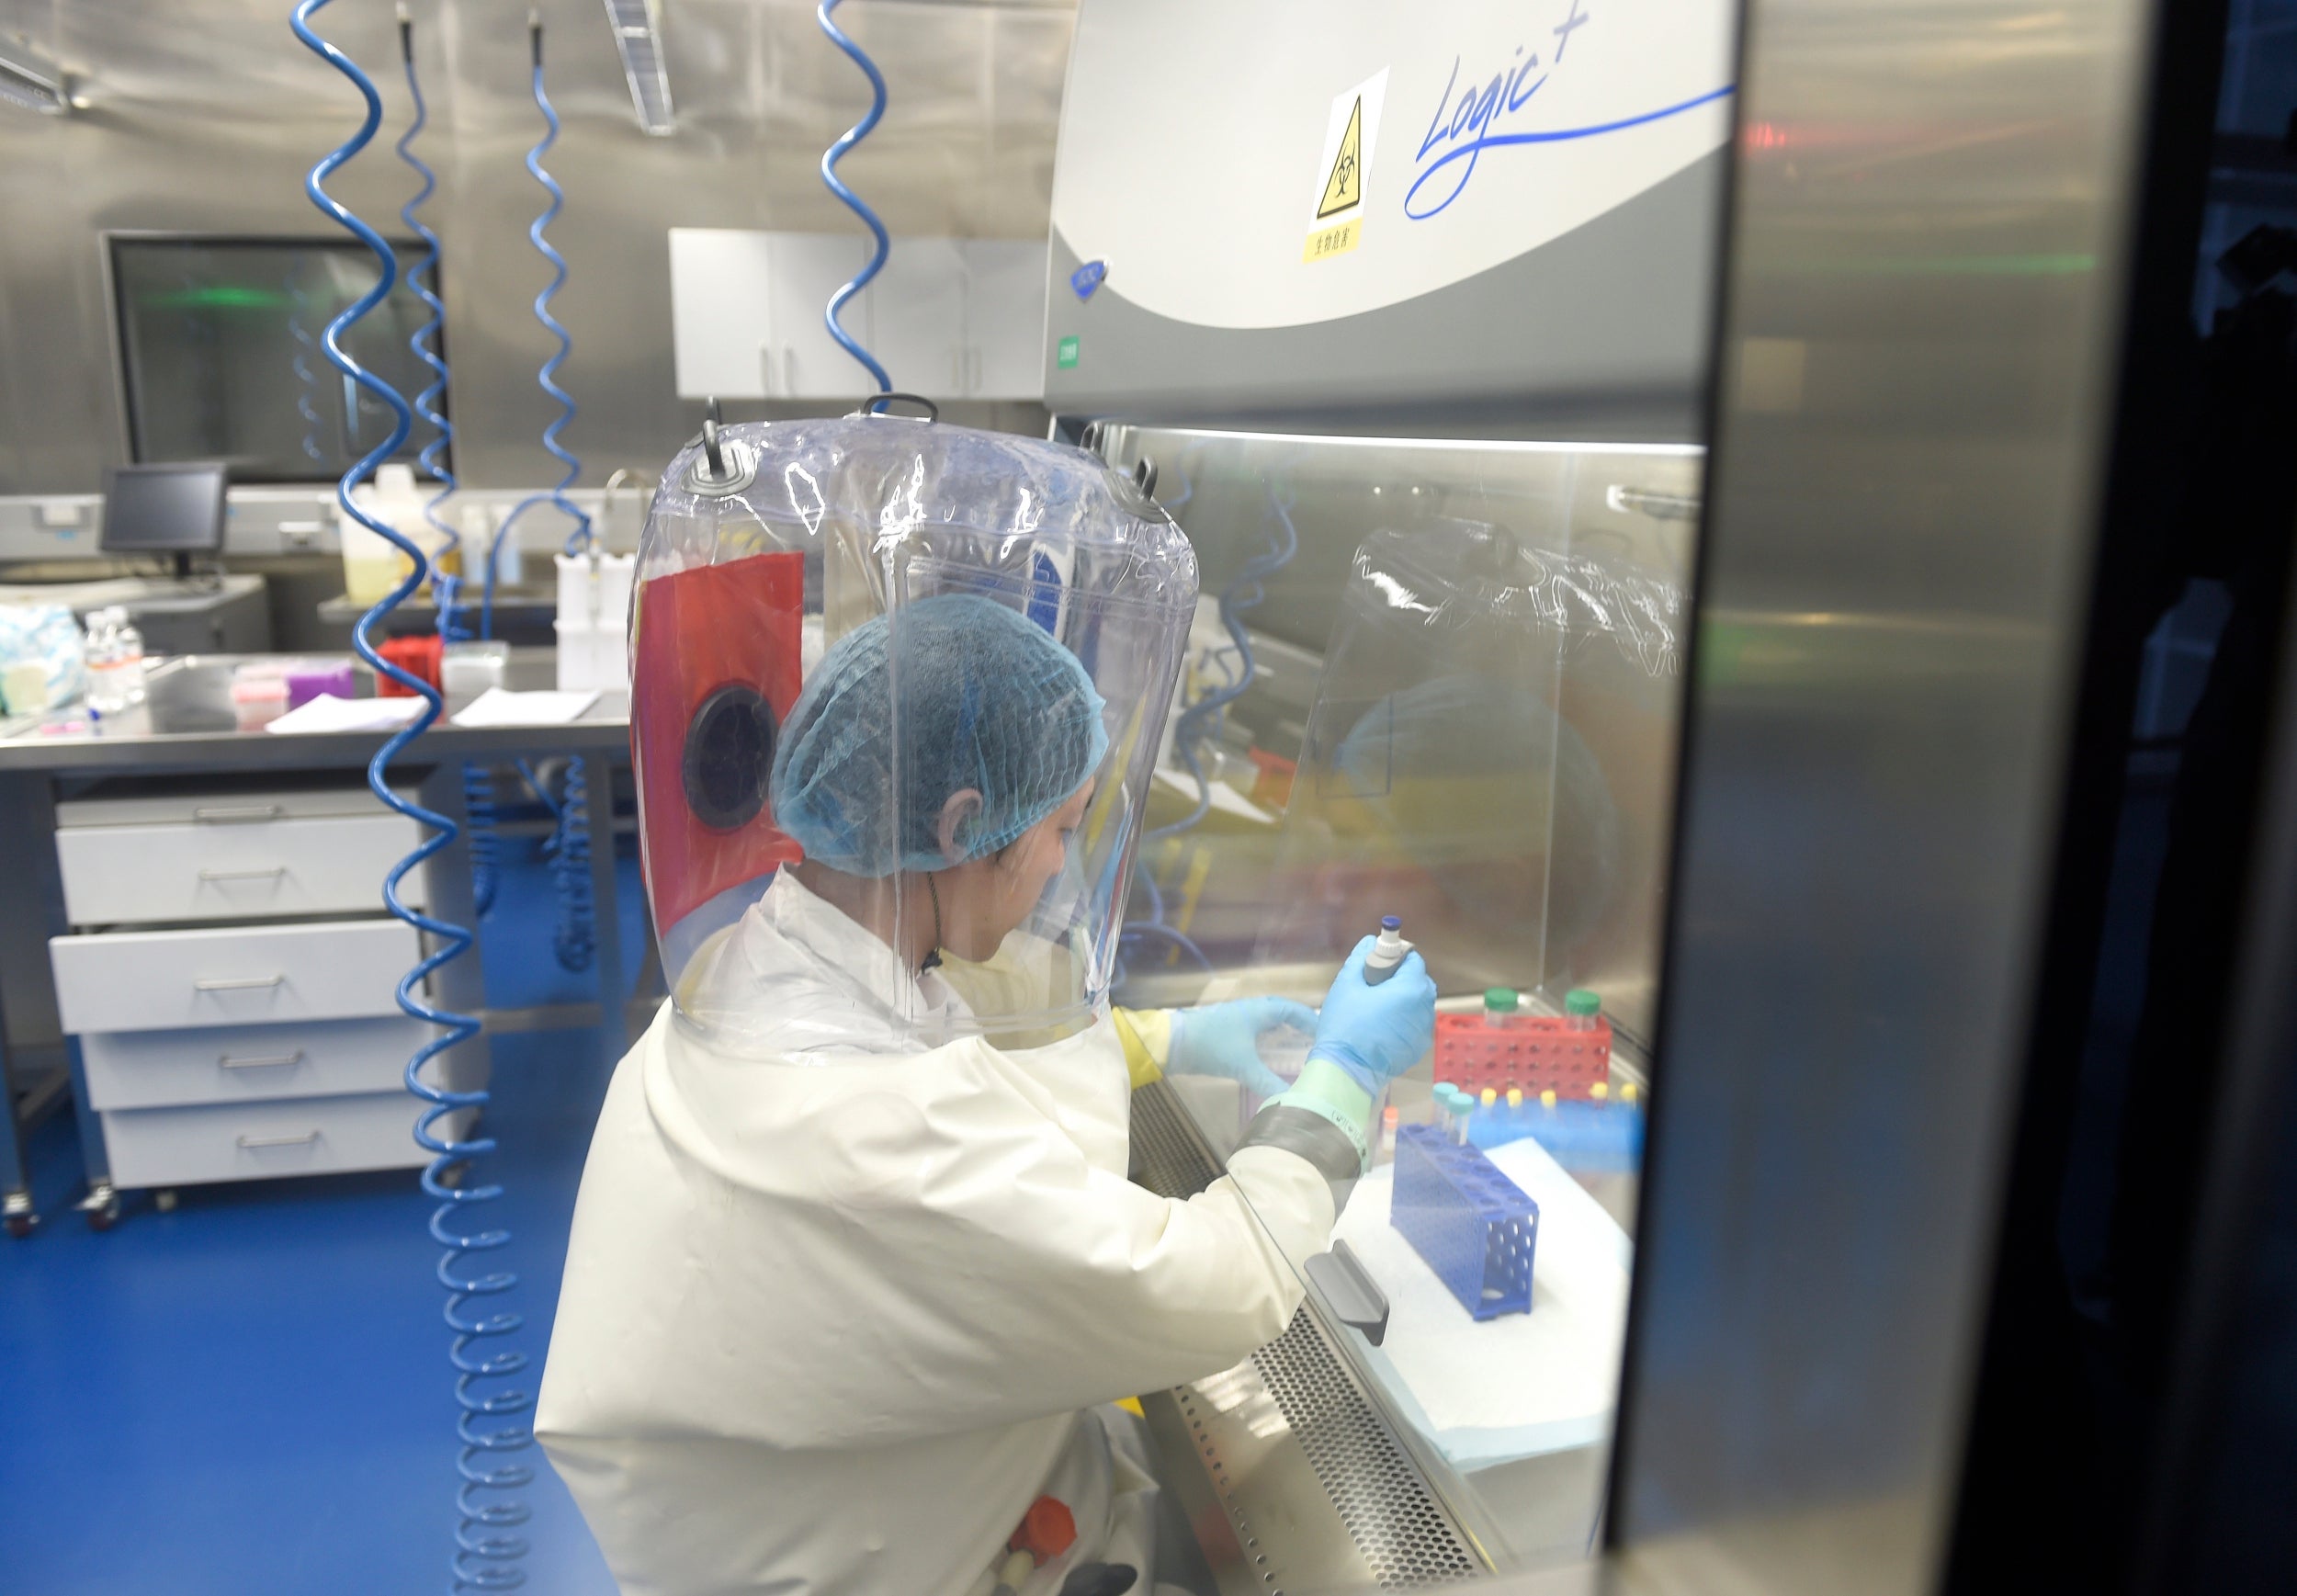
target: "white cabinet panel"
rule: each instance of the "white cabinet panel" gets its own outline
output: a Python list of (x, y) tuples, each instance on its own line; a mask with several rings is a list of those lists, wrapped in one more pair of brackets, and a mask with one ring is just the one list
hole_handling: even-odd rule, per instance
[(681, 398), (759, 398), (767, 392), (762, 353), (772, 342), (773, 325), (768, 303), (771, 271), (768, 234), (759, 232), (706, 229), (671, 229), (669, 242), (676, 384)]
[[(418, 844), (416, 822), (372, 805), (367, 815), (283, 819), (248, 823), (64, 826), (55, 838), (68, 918), (75, 925), (236, 919), (333, 912), (370, 912), (380, 910), (383, 874)], [(418, 908), (426, 901), (420, 869), (402, 886), (404, 900)]]
[[(677, 384), (682, 398), (858, 399), (871, 386), (866, 372), (830, 335), (824, 319), (828, 300), (866, 264), (872, 243), (863, 235), (673, 228), (670, 243)], [(1042, 394), (1047, 245), (1042, 241), (896, 237), (885, 269), (844, 311), (843, 323), (886, 367), (896, 388), (936, 398), (1037, 399)]]
[[(424, 1105), (403, 1091), (385, 1093), (119, 1111), (101, 1115), (114, 1185), (131, 1188), (419, 1166), (430, 1158), (413, 1139), (413, 1127)], [(473, 1113), (465, 1109), (439, 1126), (458, 1138)]]
[[(956, 239), (904, 236), (895, 239), (887, 265), (856, 303), (866, 302), (866, 320), (849, 323), (863, 330), (863, 343), (887, 369), (896, 390), (938, 399), (966, 394), (969, 374), (966, 357), (966, 260)], [(865, 373), (848, 358), (857, 379), (856, 396), (869, 388)]]
[[(372, 817), (390, 813), (367, 787), (363, 786), (287, 788), (246, 794), (192, 791), (131, 796), (107, 795), (61, 800), (56, 807), (58, 827), (66, 829), (174, 824), (213, 826), (260, 826), (278, 821), (325, 817)], [(403, 798), (413, 801), (418, 796), (413, 787), (402, 786), (393, 788)]]
[(87, 1034), (79, 1042), (92, 1105), (106, 1111), (213, 1103), (402, 1091), (404, 1068), (417, 1047), (437, 1032), (426, 1024), (402, 1015), (386, 1018), (269, 1025)]
[[(762, 359), (768, 396), (797, 399), (856, 397), (875, 385), (863, 369), (830, 335), (824, 316), (830, 298), (862, 268), (871, 247), (868, 239), (842, 234), (776, 232), (769, 234), (772, 269), (768, 289), (769, 332)], [(850, 303), (841, 320), (850, 332), (864, 334), (864, 314)]]
[(236, 1025), (396, 1014), (395, 984), (420, 955), (415, 931), (394, 919), (367, 921), (75, 935), (52, 938), (50, 945), (61, 1022), (67, 1032), (81, 1033)]
[[(866, 261), (868, 240), (850, 234), (673, 228), (670, 244), (676, 380), (681, 398), (838, 398), (860, 393), (868, 386), (861, 369), (830, 335), (823, 318), (829, 299)], [(859, 333), (863, 328), (863, 312), (849, 307), (845, 324)]]
[(1041, 400), (1043, 395), (1047, 246), (1044, 241), (967, 240), (963, 245), (967, 272), (967, 396), (987, 399)]

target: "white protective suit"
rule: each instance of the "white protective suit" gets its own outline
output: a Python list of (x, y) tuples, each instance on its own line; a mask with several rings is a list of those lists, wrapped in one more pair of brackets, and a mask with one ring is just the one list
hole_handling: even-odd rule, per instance
[(694, 1007), (746, 1000), (846, 1027), (862, 1051), (767, 1060), (717, 1052), (665, 1009), (617, 1070), (588, 1157), (537, 1414), (537, 1433), (582, 1508), (627, 1596), (710, 1596), (737, 1592), (955, 1596), (976, 1588), (1034, 1499), (1082, 1488), (1077, 1549), (1025, 1587), (1036, 1596), (1109, 1541), (1103, 1500), (1126, 1488), (1121, 1448), (1115, 1484), (1091, 1407), (1228, 1368), (1284, 1329), (1302, 1294), (1286, 1260), (1322, 1249), (1335, 1217), (1328, 1182), (1305, 1158), (1269, 1146), (1239, 1149), (1227, 1175), (1192, 1200), (1170, 1201), (1127, 1182), (1128, 1071), (1108, 1018), (1058, 1046), (1009, 1054), (974, 1037), (905, 1056), (901, 1013), (958, 1001), (931, 972), (901, 1008), (857, 976), (890, 963), (886, 946), (786, 873), (700, 962)]

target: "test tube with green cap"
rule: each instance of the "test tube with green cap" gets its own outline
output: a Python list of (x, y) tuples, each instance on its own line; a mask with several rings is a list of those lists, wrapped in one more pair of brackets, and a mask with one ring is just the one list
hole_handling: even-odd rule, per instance
[(1591, 1031), (1596, 1029), (1601, 1011), (1600, 994), (1590, 989), (1578, 988), (1567, 992), (1565, 1006), (1565, 1028), (1573, 1031)]
[(1483, 1022), (1488, 1026), (1502, 1026), (1518, 1013), (1520, 1001), (1519, 994), (1515, 990), (1503, 987), (1493, 987), (1487, 990), (1484, 998)]

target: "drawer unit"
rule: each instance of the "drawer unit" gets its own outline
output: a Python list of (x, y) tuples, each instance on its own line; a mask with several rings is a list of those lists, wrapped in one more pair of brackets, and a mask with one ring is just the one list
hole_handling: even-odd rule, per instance
[[(420, 1166), (430, 1158), (413, 1139), (413, 1127), (424, 1105), (402, 1092), (106, 1112), (102, 1118), (115, 1187), (132, 1188)], [(467, 1125), (469, 1110), (456, 1116)]]
[(396, 1016), (395, 984), (419, 956), (419, 940), (413, 929), (393, 919), (68, 935), (50, 940), (61, 1024), (66, 1031), (84, 1034), (190, 1027), (241, 1026), (285, 1022)]
[[(75, 925), (231, 920), (323, 913), (371, 913), (381, 910), (380, 882), (390, 866), (418, 845), (421, 831), (413, 821), (369, 803), (369, 812), (355, 815), (290, 816), (229, 823), (187, 821), (164, 823), (59, 827), (56, 843), (68, 919)], [(414, 907), (426, 903), (419, 868), (402, 884), (402, 898)], [(232, 806), (256, 814), (277, 806)]]
[[(56, 852), (71, 933), (49, 941), (59, 1014), (76, 1051), (75, 1093), (101, 1133), (105, 1171), (90, 1194), (100, 1202), (118, 1190), (422, 1166), (429, 1158), (412, 1137), (425, 1105), (404, 1090), (406, 1062), (437, 1030), (400, 1012), (395, 989), (424, 951), (418, 933), (383, 912), (380, 881), (420, 842), (422, 829), (359, 787), (217, 784), (204, 791), (126, 784), (57, 804)], [(481, 1087), (488, 1073), (485, 1046), (474, 1043), (432, 1063), (427, 1076), (451, 1091)], [(418, 869), (402, 887), (410, 907), (427, 905), (425, 873)], [(464, 1137), (476, 1115), (464, 1109), (442, 1123), (442, 1132)]]
[[(192, 824), (218, 826), (261, 825), (276, 821), (321, 818), (369, 817), (390, 813), (363, 784), (243, 792), (188, 791), (85, 797), (62, 800), (55, 809), (60, 830), (130, 825)], [(393, 788), (402, 798), (413, 798), (413, 788)]]
[(270, 1025), (89, 1034), (79, 1039), (90, 1102), (101, 1111), (282, 1098), (403, 1092), (403, 1069), (416, 1048), (438, 1031), (425, 1023), (399, 1017)]

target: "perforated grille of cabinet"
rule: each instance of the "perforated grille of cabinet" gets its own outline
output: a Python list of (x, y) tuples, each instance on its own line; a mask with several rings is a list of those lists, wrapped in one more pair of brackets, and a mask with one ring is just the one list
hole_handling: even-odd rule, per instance
[[(1284, 1334), (1254, 1354), (1252, 1362), (1381, 1590), (1409, 1590), (1472, 1578), (1483, 1570), (1473, 1550), (1435, 1500), (1420, 1474), (1340, 1365), (1303, 1307)], [(1166, 1082), (1141, 1087), (1132, 1096), (1130, 1131), (1132, 1178), (1162, 1196), (1187, 1197), (1204, 1190), (1220, 1172), (1186, 1122), (1184, 1108)]]
[(1483, 1571), (1477, 1557), (1428, 1488), (1420, 1474), (1349, 1379), (1303, 1307), (1284, 1334), (1254, 1354), (1253, 1361), (1381, 1590), (1414, 1589), (1474, 1577)]
[(1131, 1099), (1130, 1138), (1131, 1176), (1135, 1182), (1165, 1197), (1186, 1198), (1204, 1191), (1221, 1172), (1185, 1122), (1185, 1110), (1168, 1083), (1159, 1080), (1137, 1090)]

